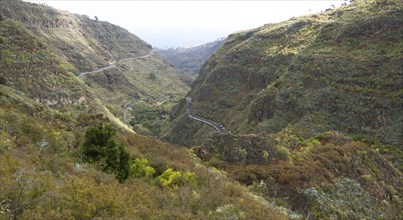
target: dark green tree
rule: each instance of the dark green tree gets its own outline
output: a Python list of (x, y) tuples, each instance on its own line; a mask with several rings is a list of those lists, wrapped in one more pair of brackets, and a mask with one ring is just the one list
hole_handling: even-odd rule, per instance
[[(7, 80), (3, 77), (1, 75), (0, 77), (0, 85), (6, 85)], [(0, 38), (0, 42), (1, 44), (1, 40)]]
[(149, 79), (151, 80), (155, 80), (157, 78), (156, 74), (151, 72), (149, 75)]
[(130, 157), (127, 151), (125, 150), (123, 145), (119, 143), (116, 139), (116, 128), (112, 124), (108, 123), (102, 123), (97, 126), (89, 126), (86, 131), (85, 136), (85, 141), (82, 147), (83, 153), (83, 158), (86, 162), (98, 164), (104, 172), (111, 173), (115, 174), (117, 178), (121, 183), (128, 178), (130, 173)]

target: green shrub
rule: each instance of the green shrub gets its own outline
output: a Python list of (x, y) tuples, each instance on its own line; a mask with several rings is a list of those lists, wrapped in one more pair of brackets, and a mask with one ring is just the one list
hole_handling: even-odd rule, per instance
[[(6, 85), (7, 80), (2, 76), (0, 76), (0, 85)], [(1, 39), (0, 38), (0, 40), (1, 40)]]
[(289, 158), (291, 154), (287, 148), (283, 146), (279, 145), (278, 144), (275, 148), (276, 151), (278, 151), (276, 152), (280, 154), (283, 159), (287, 159)]
[(148, 165), (148, 160), (144, 158), (145, 159), (135, 159), (131, 165), (130, 166), (130, 177), (136, 178), (145, 177), (152, 177), (156, 172), (154, 168)]
[(124, 148), (122, 144), (118, 143), (116, 139), (116, 128), (112, 124), (108, 123), (102, 123), (97, 126), (89, 126), (86, 131), (85, 137), (85, 141), (82, 147), (83, 152), (84, 160), (91, 163), (94, 163), (100, 166), (104, 172), (111, 173), (115, 174), (117, 178), (121, 182), (125, 180), (129, 177), (130, 169), (129, 159), (129, 155)]
[(261, 183), (253, 182), (254, 183), (250, 186), (249, 187), (250, 191), (257, 195), (261, 196), (265, 196), (268, 192), (268, 187), (266, 183), (262, 180), (259, 182)]
[(150, 81), (151, 80), (155, 80), (157, 78), (155, 73), (150, 73), (149, 76)]
[(189, 171), (185, 172), (179, 171), (174, 171), (173, 169), (169, 168), (157, 178), (158, 182), (163, 186), (172, 189), (178, 186), (181, 186), (186, 184), (195, 185), (196, 181), (195, 174)]
[(265, 160), (263, 161), (267, 161), (270, 157), (270, 153), (269, 155), (268, 151), (264, 150), (262, 152), (262, 158)]

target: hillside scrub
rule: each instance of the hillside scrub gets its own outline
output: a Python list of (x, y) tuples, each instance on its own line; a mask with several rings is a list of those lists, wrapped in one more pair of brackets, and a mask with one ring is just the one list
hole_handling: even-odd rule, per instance
[[(328, 218), (332, 219), (340, 217), (345, 218), (397, 219), (401, 214), (399, 208), (402, 202), (401, 194), (403, 177), (401, 173), (381, 155), (375, 150), (362, 142), (358, 142), (336, 132), (327, 132), (309, 139), (304, 139), (296, 135), (290, 130), (286, 129), (275, 135), (266, 137), (247, 135), (239, 135), (223, 134), (213, 136), (209, 143), (199, 149), (198, 154), (206, 163), (224, 170), (234, 179), (249, 186), (251, 191), (280, 206), (288, 207), (297, 212), (303, 213), (305, 217), (319, 219)], [(243, 160), (239, 158), (239, 148), (243, 148), (247, 157)], [(263, 149), (267, 152), (267, 160), (263, 158)]]
[[(59, 11), (43, 5), (8, 0), (0, 2), (0, 53), (1, 76), (5, 79), (0, 88), (0, 219), (91, 219), (95, 218), (182, 219), (204, 219), (221, 216), (223, 208), (226, 215), (236, 214), (244, 219), (286, 219), (288, 214), (252, 196), (245, 188), (218, 171), (212, 170), (198, 163), (195, 157), (183, 149), (154, 139), (129, 132), (124, 127), (95, 95), (96, 89), (92, 89), (73, 74), (78, 69), (91, 69), (97, 66), (93, 62), (101, 57), (88, 55), (85, 48), (82, 57), (74, 52), (80, 51), (66, 45), (70, 42), (80, 47), (77, 42), (68, 40), (80, 25), (76, 19), (82, 19), (90, 24), (94, 22)], [(140, 63), (146, 66), (155, 61), (163, 72), (167, 64), (156, 56), (148, 60), (140, 61), (134, 64), (123, 62), (130, 68)], [(175, 88), (178, 93), (168, 94), (160, 99), (161, 91), (157, 91), (147, 105), (180, 95), (181, 88)], [(119, 58), (127, 55), (124, 51), (120, 53), (118, 48), (111, 48), (111, 54)], [(162, 75), (157, 75), (150, 90), (163, 81)], [(101, 47), (116, 43), (104, 36), (105, 42), (97, 44)], [(93, 26), (104, 26), (119, 31), (117, 27), (104, 23)], [(157, 178), (161, 176), (170, 181), (164, 186)], [(50, 44), (48, 36), (57, 42), (62, 38), (67, 42)], [(132, 97), (147, 97), (146, 93), (131, 93)], [(121, 35), (120, 41), (131, 42), (125, 38), (130, 36)], [(75, 60), (83, 59), (83, 63), (75, 64)], [(109, 57), (99, 51), (103, 59)], [(98, 63), (101, 67), (107, 61), (103, 61)], [(131, 49), (122, 44), (123, 49)], [(59, 20), (54, 17), (61, 16)]]
[[(20, 0), (2, 0), (0, 4), (0, 13), (4, 18), (1, 41), (8, 47), (10, 42), (17, 43), (22, 48), (2, 48), (2, 62), (2, 70), (10, 69), (10, 73), (5, 73), (7, 82), (12, 86), (19, 86), (18, 89), (28, 92), (30, 85), (35, 93), (40, 92), (38, 99), (57, 105), (75, 103), (83, 100), (84, 95), (69, 94), (73, 91), (65, 87), (84, 82), (87, 89), (91, 91), (93, 98), (98, 98), (112, 114), (124, 123), (128, 124), (137, 117), (132, 114), (132, 110), (136, 111), (135, 107), (143, 105), (153, 108), (161, 102), (173, 103), (187, 92), (189, 88), (181, 78), (180, 72), (164, 58), (153, 51), (150, 45), (125, 29), (111, 23), (91, 19), (87, 16), (78, 15), (58, 10), (42, 4), (27, 3)], [(140, 133), (159, 137), (164, 119), (154, 123), (149, 120), (134, 125), (133, 129)], [(114, 67), (92, 74), (87, 74), (77, 79), (72, 79), (72, 76), (110, 66), (112, 62)], [(64, 72), (70, 76), (58, 82), (52, 77), (55, 73), (59, 73)], [(56, 97), (49, 98), (49, 93)], [(24, 70), (24, 72), (16, 72), (16, 70)], [(76, 87), (77, 93), (82, 92)], [(48, 80), (35, 80), (44, 78)], [(22, 63), (25, 68), (20, 68)], [(170, 111), (170, 106), (165, 107)], [(24, 65), (29, 61), (30, 65)], [(25, 83), (22, 87), (18, 85)]]
[[(160, 219), (170, 217), (177, 219), (187, 219), (191, 218), (202, 219), (222, 214), (219, 210), (227, 205), (233, 207), (228, 212), (242, 213), (242, 219), (263, 219), (267, 217), (275, 219), (286, 219), (286, 214), (252, 197), (245, 188), (235, 183), (219, 172), (211, 170), (197, 163), (191, 155), (183, 149), (154, 139), (111, 128), (106, 118), (90, 114), (68, 117), (63, 113), (14, 93), (1, 85), (2, 94), (1, 99), (0, 119), (3, 123), (0, 127), (0, 195), (0, 219), (22, 218), (45, 219), (65, 218), (69, 219), (118, 218)], [(113, 173), (104, 172), (96, 165), (83, 161), (81, 145), (101, 146), (105, 143), (121, 143), (114, 146), (122, 152), (122, 145), (132, 159), (130, 177), (124, 182), (120, 183)], [(102, 137), (93, 141), (94, 134)], [(108, 154), (106, 161), (110, 159), (115, 154)]]
[(65, 72), (59, 59), (52, 54), (44, 42), (38, 38), (34, 36), (25, 28), (18, 23), (9, 19), (0, 22), (0, 36), (3, 42), (0, 44), (1, 52), (0, 73), (6, 85), (26, 94), (31, 98), (52, 105), (61, 107), (71, 104), (77, 104), (75, 105), (85, 104), (85, 100), (86, 92), (79, 84), (71, 74)]
[[(217, 50), (204, 65), (188, 96), (192, 97), (194, 109), (200, 117), (208, 118), (226, 125), (227, 130), (239, 134), (257, 133), (274, 134), (291, 125), (300, 136), (307, 138), (331, 130), (339, 131), (353, 137), (358, 137), (362, 140), (398, 147), (403, 141), (401, 130), (402, 119), (402, 79), (401, 75), (402, 43), (402, 6), (401, 1), (386, 1), (355, 1), (348, 5), (317, 14), (295, 18), (276, 24), (268, 24), (258, 28), (230, 35), (222, 47)], [(175, 143), (194, 145), (200, 144), (211, 131), (189, 120), (185, 120), (186, 106), (178, 104), (171, 119), (172, 124), (167, 134), (169, 140)]]
[[(186, 102), (182, 99), (170, 114), (170, 123), (164, 128), (169, 109), (187, 90), (174, 68), (157, 54), (153, 54), (149, 45), (120, 27), (104, 22), (56, 10), (44, 5), (27, 3), (19, 0), (1, 0), (0, 5), (0, 74), (0, 219), (292, 219), (312, 218), (317, 219), (397, 219), (401, 217), (403, 174), (392, 165), (400, 166), (402, 140), (399, 126), (402, 122), (401, 105), (401, 18), (402, 4), (398, 1), (355, 1), (350, 5), (316, 15), (294, 18), (288, 21), (230, 35), (225, 43), (205, 64), (189, 95), (193, 100), (195, 114), (223, 123), (232, 133), (210, 135), (211, 128), (190, 120), (186, 114)], [(149, 135), (161, 134), (171, 141), (199, 145), (189, 149), (131, 132), (115, 115)], [(115, 67), (94, 75), (88, 74), (83, 81), (76, 77), (77, 73), (107, 66), (111, 60), (116, 60)], [(123, 59), (147, 54), (151, 55), (140, 59)], [(390, 163), (383, 155), (395, 163)]]

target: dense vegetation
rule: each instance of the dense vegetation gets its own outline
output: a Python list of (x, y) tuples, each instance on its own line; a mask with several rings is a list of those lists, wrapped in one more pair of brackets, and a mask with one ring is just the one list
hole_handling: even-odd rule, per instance
[[(130, 170), (131, 176), (123, 183), (119, 183), (113, 174), (104, 173), (99, 164), (83, 163), (81, 154), (85, 141), (84, 132), (88, 125), (95, 128), (106, 120), (101, 117), (84, 114), (71, 118), (57, 111), (9, 92), (8, 88), (1, 86), (1, 101), (0, 118), (2, 122), (0, 144), (0, 206), (0, 219), (72, 219), (117, 218), (160, 219), (173, 218), (173, 219), (206, 218), (220, 219), (221, 215), (236, 216), (251, 219), (263, 219), (265, 215), (278, 219), (285, 219), (283, 214), (249, 194), (246, 189), (230, 180), (219, 172), (195, 163), (191, 155), (184, 150), (156, 140), (118, 130), (116, 141), (123, 145), (133, 160)], [(228, 206), (228, 210), (218, 211)], [(35, 113), (36, 117), (30, 115)]]
[(380, 155), (377, 150), (361, 142), (354, 141), (350, 138), (334, 132), (323, 133), (309, 139), (304, 139), (298, 136), (290, 130), (286, 129), (274, 135), (267, 136), (219, 134), (215, 135), (205, 144), (196, 150), (199, 157), (209, 165), (225, 170), (233, 178), (244, 184), (249, 185), (252, 192), (264, 197), (269, 201), (275, 204), (288, 207), (303, 214), (308, 218), (323, 219), (397, 219), (401, 214), (399, 207), (403, 201), (401, 197), (403, 180), (402, 173)]
[(118, 180), (122, 182), (127, 179), (130, 175), (130, 170), (129, 155), (122, 144), (119, 143), (116, 139), (116, 130), (112, 124), (103, 123), (96, 126), (91, 126), (86, 129), (85, 140), (82, 147), (83, 149), (83, 157), (84, 161), (97, 164), (104, 172), (115, 174)]
[(230, 35), (223, 46), (216, 51), (204, 65), (188, 96), (192, 97), (194, 114), (224, 124), (230, 134), (215, 135), (213, 129), (187, 117), (185, 99), (176, 105), (171, 113), (171, 126), (166, 135), (167, 139), (173, 142), (190, 146), (199, 145), (196, 149), (197, 154), (206, 164), (225, 170), (229, 175), (269, 201), (303, 214), (304, 218), (325, 219), (401, 219), (402, 189), (402, 149), (403, 139), (402, 128), (403, 120), (402, 71), (401, 67), (403, 38), (403, 26), (402, 17), (403, 5), (401, 1), (356, 1), (347, 5), (318, 14), (295, 18), (276, 24), (268, 24), (259, 28)]
[[(171, 106), (186, 90), (172, 66), (156, 54), (140, 59), (118, 60), (130, 56), (134, 57), (151, 53), (149, 45), (117, 26), (56, 10), (46, 6), (18, 1), (2, 0), (0, 7), (0, 219), (211, 219), (401, 219), (403, 177), (401, 173), (402, 143), (401, 125), (402, 121), (401, 66), (402, 50), (402, 4), (398, 1), (355, 1), (350, 5), (320, 14), (299, 18), (232, 35), (204, 66), (201, 74), (189, 94), (194, 99), (193, 108), (195, 114), (221, 122), (233, 133), (209, 135), (211, 128), (189, 120), (185, 114), (186, 105), (183, 99), (170, 114), (171, 123), (166, 125)], [(145, 135), (165, 134), (169, 140), (188, 144), (199, 143), (193, 148), (183, 148), (135, 133), (117, 118), (114, 113)], [(90, 74), (81, 80), (75, 76), (78, 72), (108, 65), (110, 59), (116, 59), (115, 67), (98, 74)]]
[[(68, 62), (44, 37), (39, 36), (18, 19), (10, 19), (8, 12), (21, 13), (38, 17), (61, 13), (49, 7), (16, 1), (0, 1), (0, 64), (1, 68), (0, 101), (0, 219), (92, 219), (96, 218), (111, 219), (121, 218), (126, 219), (220, 219), (224, 218), (251, 219), (287, 219), (288, 210), (279, 208), (250, 193), (245, 187), (230, 179), (223, 172), (203, 166), (192, 152), (154, 139), (135, 134), (115, 117), (104, 105), (102, 101), (95, 98), (94, 90), (80, 80), (71, 72), (73, 64)], [(171, 68), (159, 60), (162, 69)], [(68, 28), (56, 25), (48, 28)], [(29, 10), (35, 10), (31, 15)]]

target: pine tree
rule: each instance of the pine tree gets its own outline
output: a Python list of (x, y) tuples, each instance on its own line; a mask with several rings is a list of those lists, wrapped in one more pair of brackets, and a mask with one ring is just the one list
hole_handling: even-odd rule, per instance
[(123, 145), (117, 142), (116, 137), (116, 128), (112, 124), (108, 123), (102, 123), (97, 126), (89, 126), (86, 131), (85, 136), (85, 141), (82, 147), (83, 153), (83, 159), (87, 162), (94, 163), (98, 165), (104, 172), (111, 173), (115, 174), (116, 176), (121, 182), (128, 178), (129, 174), (130, 166), (130, 158), (129, 154), (125, 150)]

